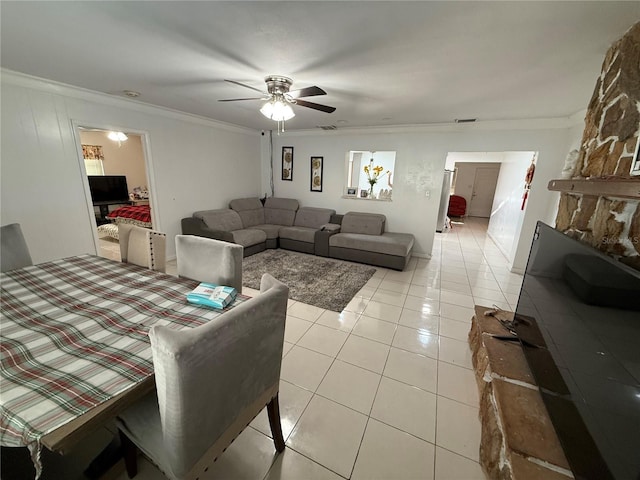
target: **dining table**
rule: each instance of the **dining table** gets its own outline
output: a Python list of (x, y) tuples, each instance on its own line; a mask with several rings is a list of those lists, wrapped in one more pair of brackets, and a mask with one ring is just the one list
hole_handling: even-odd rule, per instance
[(0, 274), (0, 445), (7, 447), (29, 447), (38, 478), (42, 470), (40, 455), (42, 447), (64, 454), (80, 441), (134, 402), (154, 389), (153, 362), (148, 333), (152, 326), (161, 325), (178, 330), (195, 327), (210, 321), (249, 298), (239, 293), (234, 302), (221, 311), (187, 303), (186, 297), (199, 282), (88, 254), (51, 261), (6, 272)]

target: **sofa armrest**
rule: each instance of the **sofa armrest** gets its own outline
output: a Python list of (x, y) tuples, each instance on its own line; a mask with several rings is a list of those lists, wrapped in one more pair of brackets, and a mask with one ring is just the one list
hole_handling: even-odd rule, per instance
[(235, 243), (231, 232), (213, 229), (209, 228), (202, 220), (194, 217), (189, 217), (181, 219), (182, 234), (187, 235), (193, 235), (215, 239), (233, 243)]
[(332, 223), (324, 224), (321, 228), (322, 231), (326, 231), (334, 233), (338, 233), (341, 229), (341, 225)]
[[(329, 238), (335, 234), (339, 233), (340, 229), (340, 225), (330, 224), (325, 224), (321, 229), (316, 231), (314, 235), (314, 254), (320, 256), (329, 257)], [(324, 228), (328, 226), (332, 226), (329, 228)]]

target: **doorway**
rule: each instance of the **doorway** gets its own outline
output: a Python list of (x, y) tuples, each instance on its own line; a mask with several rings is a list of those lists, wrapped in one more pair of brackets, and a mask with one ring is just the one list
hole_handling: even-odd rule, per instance
[(490, 218), (497, 184), (500, 173), (502, 157), (496, 157), (496, 162), (489, 161), (484, 157), (485, 162), (461, 161), (457, 161), (454, 163), (456, 171), (456, 178), (452, 190), (455, 195), (463, 197), (466, 203), (466, 211), (465, 216), (469, 216), (486, 218)]
[(453, 190), (455, 195), (459, 195), (466, 199), (466, 216), (471, 217), (489, 218), (487, 234), (507, 258), (510, 263), (514, 261), (516, 248), (522, 227), (527, 206), (527, 202), (522, 201), (526, 188), (525, 179), (529, 166), (537, 161), (537, 151), (506, 151), (504, 152), (450, 152), (447, 157), (445, 168), (456, 168), (457, 172)]
[(476, 167), (475, 172), (471, 198), (468, 209), (468, 216), (490, 218), (498, 178), (500, 170), (500, 163), (496, 166), (486, 167)]
[(144, 133), (125, 132), (80, 126), (76, 126), (76, 134), (80, 147), (82, 168), (86, 178), (85, 183), (88, 205), (92, 214), (92, 226), (97, 255), (120, 262), (120, 250), (117, 223), (132, 223), (151, 228), (151, 199), (150, 178), (146, 153), (146, 137)]

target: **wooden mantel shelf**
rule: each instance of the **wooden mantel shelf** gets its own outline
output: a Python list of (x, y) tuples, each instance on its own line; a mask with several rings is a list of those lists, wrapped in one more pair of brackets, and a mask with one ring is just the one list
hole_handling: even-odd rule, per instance
[(552, 191), (558, 191), (568, 193), (578, 193), (588, 195), (635, 199), (640, 199), (640, 177), (638, 178), (620, 178), (598, 179), (556, 179), (549, 181), (548, 189)]

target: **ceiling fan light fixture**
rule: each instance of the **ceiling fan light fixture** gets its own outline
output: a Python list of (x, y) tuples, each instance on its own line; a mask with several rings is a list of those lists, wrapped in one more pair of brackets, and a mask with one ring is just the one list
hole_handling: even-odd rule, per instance
[(112, 131), (108, 133), (108, 138), (113, 141), (117, 141), (120, 142), (125, 141), (128, 139), (127, 135), (122, 132), (120, 132)]
[(285, 100), (280, 98), (273, 98), (267, 102), (261, 107), (260, 112), (266, 117), (277, 122), (289, 120), (295, 116), (295, 114), (289, 103)]
[(244, 87), (263, 94), (261, 97), (222, 99), (217, 101), (224, 102), (242, 101), (253, 100), (261, 100), (265, 102), (260, 108), (260, 112), (267, 118), (277, 122), (278, 128), (278, 134), (284, 131), (284, 127), (285, 121), (289, 120), (295, 116), (292, 106), (294, 104), (298, 106), (333, 114), (336, 108), (308, 101), (300, 98), (323, 95), (327, 95), (324, 90), (316, 86), (307, 87), (302, 89), (291, 91), (290, 88), (293, 82), (290, 78), (277, 75), (271, 75), (264, 78), (267, 88), (267, 92), (264, 92), (257, 88), (234, 80), (224, 80), (227, 82)]

